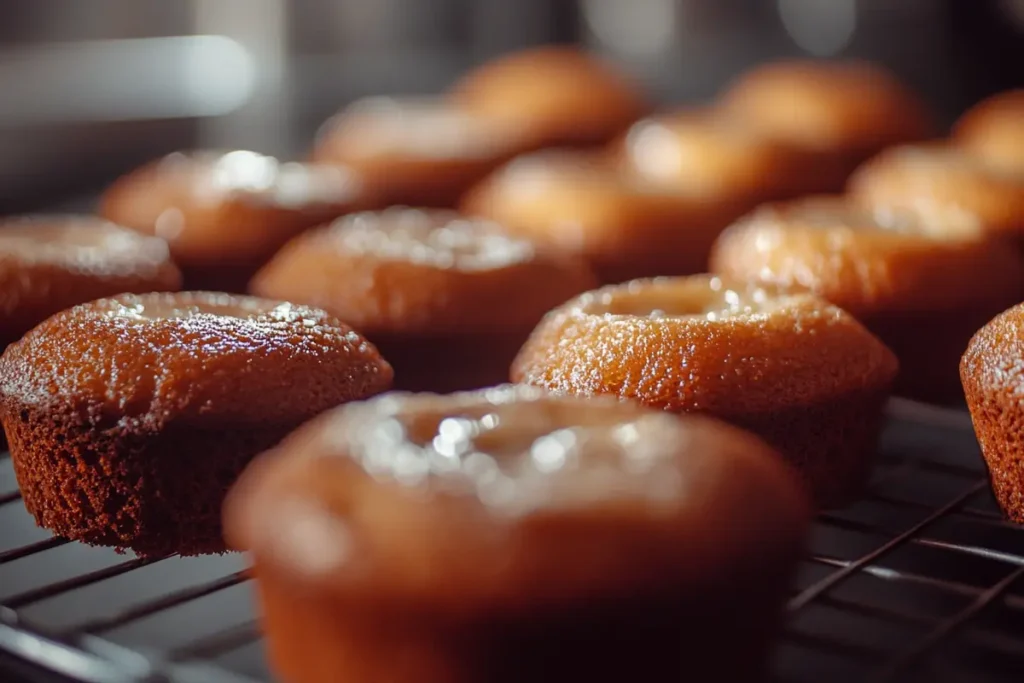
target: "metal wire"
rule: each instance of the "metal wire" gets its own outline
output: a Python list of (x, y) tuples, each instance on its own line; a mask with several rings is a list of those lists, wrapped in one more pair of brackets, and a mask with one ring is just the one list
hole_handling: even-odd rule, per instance
[[(946, 451), (940, 459), (914, 447), (913, 453), (886, 450), (871, 489), (862, 500), (870, 507), (865, 517), (852, 510), (820, 515), (817, 528), (826, 540), (817, 539), (804, 563), (804, 584), (787, 603), (788, 623), (780, 638), (781, 645), (799, 653), (792, 670), (777, 670), (775, 680), (908, 681), (918, 667), (926, 666), (936, 682), (970, 667), (962, 661), (947, 661), (961, 647), (1024, 664), (1024, 595), (1015, 591), (1024, 573), (1024, 531), (986, 507), (987, 478), (975, 452), (956, 453), (940, 438)], [(258, 657), (259, 627), (250, 612), (223, 624), (188, 623), (184, 642), (156, 652), (137, 653), (114, 644), (110, 637), (171, 616), (217, 600), (248, 580), (247, 571), (235, 569), (159, 590), (47, 630), (29, 623), (37, 604), (56, 608), (90, 588), (128, 577), (141, 568), (162, 563), (188, 563), (187, 558), (124, 559), (0, 598), (0, 647), (58, 670), (61, 657), (90, 672), (93, 680), (143, 682), (254, 681), (256, 667), (232, 668), (231, 658)], [(969, 442), (970, 421), (965, 413), (894, 400), (890, 414), (924, 434), (943, 429), (952, 442)], [(44, 562), (69, 541), (56, 538), (26, 543), (0, 551), (0, 570), (30, 558)], [(801, 674), (803, 663), (819, 656), (849, 663), (826, 673)], [(913, 634), (892, 641), (876, 638), (867, 623)], [(995, 607), (1008, 618), (1020, 619), (1021, 628), (984, 621)], [(0, 491), (0, 509), (10, 510), (21, 499), (18, 491)], [(951, 531), (969, 531), (968, 543), (958, 543)], [(844, 534), (857, 538), (857, 544), (845, 545), (835, 540)], [(904, 600), (892, 598), (906, 594), (917, 598)], [(1, 454), (0, 466), (10, 466)], [(191, 675), (178, 674), (190, 667)]]

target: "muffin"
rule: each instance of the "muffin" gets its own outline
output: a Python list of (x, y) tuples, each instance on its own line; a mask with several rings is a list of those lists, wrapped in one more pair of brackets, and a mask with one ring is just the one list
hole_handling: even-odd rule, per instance
[(387, 681), (394, 683), (510, 683), (514, 681), (759, 680), (793, 566), (800, 554), (810, 511), (799, 484), (770, 449), (749, 435), (709, 420), (665, 415), (622, 402), (551, 397), (526, 387), (448, 396), (394, 395), (337, 410), (304, 428), (245, 472), (224, 508), (230, 546), (251, 552), (271, 663), (284, 682)]
[(100, 212), (112, 221), (168, 241), (174, 261), (183, 269), (186, 288), (241, 292), (255, 271), (292, 237), (303, 230), (375, 203), (355, 173), (339, 166), (282, 163), (273, 158), (245, 150), (226, 153), (212, 152), (177, 153), (149, 164), (117, 180), (101, 198)]
[(520, 157), (491, 175), (468, 193), (461, 206), (464, 213), (494, 220), (512, 232), (554, 252), (582, 258), (589, 262), (602, 282), (613, 283), (644, 276), (689, 274), (706, 270), (709, 250), (720, 231), (745, 210), (745, 206), (694, 191), (689, 195), (665, 183), (647, 178), (602, 156), (561, 151), (548, 151)]
[(891, 351), (842, 310), (810, 295), (775, 295), (763, 289), (733, 286), (717, 277), (697, 276), (636, 281), (587, 293), (548, 314), (514, 361), (510, 378), (516, 382), (542, 387), (556, 393), (583, 396), (612, 395), (671, 412), (703, 412), (752, 431), (782, 453), (800, 472), (819, 508), (837, 507), (852, 501), (860, 492), (873, 461), (873, 453), (890, 385), (897, 371), (897, 362)]
[(1024, 173), (994, 166), (952, 145), (934, 143), (925, 145), (895, 147), (882, 153), (859, 168), (850, 179), (848, 191), (858, 201), (883, 209), (930, 210), (937, 206), (947, 213), (967, 214), (974, 217), (985, 232), (1012, 236), (1018, 239), (1024, 235)]
[(397, 387), (409, 390), (450, 391), (485, 387), (507, 380), (508, 366), (534, 326), (548, 310), (596, 284), (592, 274), (582, 261), (546, 254), (529, 243), (509, 236), (496, 223), (467, 219), (452, 211), (394, 208), (382, 212), (358, 214), (341, 219), (333, 225), (301, 235), (278, 254), (254, 279), (250, 288), (255, 294), (321, 307), (365, 333), (395, 367)]
[(177, 294), (124, 295), (80, 305), (48, 319), (6, 350), (0, 360), (0, 418), (8, 438), (14, 469), (26, 507), (40, 525), (65, 538), (131, 550), (143, 556), (186, 555), (224, 551), (219, 510), (227, 489), (253, 456), (272, 446), (306, 420), (333, 406), (388, 389), (393, 371), (365, 339), (322, 311), (290, 304), (221, 294), (188, 292)]
[(967, 111), (954, 126), (954, 139), (961, 147), (992, 165), (1008, 172), (1024, 173), (1024, 88), (1001, 93), (988, 98)]
[(724, 232), (712, 254), (712, 270), (732, 280), (785, 289), (808, 289), (852, 314), (895, 352), (901, 364), (896, 392), (933, 401), (956, 400), (959, 396), (958, 360), (972, 334), (992, 316), (1015, 302), (1024, 282), (1022, 259), (1015, 251), (979, 232), (974, 221), (941, 210), (928, 214), (873, 210), (839, 197), (814, 197), (792, 202), (767, 205)]
[(600, 58), (575, 48), (564, 46), (544, 46), (524, 50), (500, 57), (473, 70), (455, 83), (450, 93), (452, 101), (500, 124), (518, 128), (527, 135), (535, 147), (566, 146), (591, 146), (605, 143), (623, 132), (649, 108), (643, 96), (627, 76)]
[(357, 101), (329, 121), (320, 132), (313, 156), (314, 160), (326, 163), (339, 163), (355, 170), (384, 205), (409, 205), (447, 208), (454, 207), (463, 193), (474, 183), (518, 152), (525, 151), (530, 144), (516, 128), (474, 113), (440, 98), (399, 98), (373, 97)]
[(861, 62), (824, 62), (797, 60), (770, 63), (747, 71), (729, 86), (719, 99), (722, 114), (735, 117), (763, 133), (816, 155), (817, 184), (806, 189), (821, 192), (840, 190), (846, 176), (863, 161), (888, 146), (923, 139), (933, 134), (934, 124), (926, 106), (893, 75), (879, 66)]
[(674, 111), (638, 121), (617, 147), (623, 165), (642, 176), (683, 193), (735, 205), (742, 213), (762, 201), (797, 196), (815, 181), (807, 177), (814, 174), (810, 156), (798, 149), (761, 134), (751, 127), (728, 117), (719, 116), (713, 110), (695, 109)]
[(55, 215), (0, 219), (0, 350), (19, 339), (32, 328), (53, 314), (80, 303), (107, 296), (128, 292), (175, 291), (181, 286), (181, 274), (171, 261), (167, 245), (161, 240), (141, 235), (103, 220), (89, 216)]
[(1024, 304), (1019, 304), (1000, 314), (979, 330), (969, 343), (960, 363), (960, 376), (976, 434), (988, 471), (994, 496), (1005, 516), (1016, 524), (1024, 523), (1024, 467), (1020, 445), (1024, 436), (1024, 408), (1020, 401), (1020, 388), (1024, 382)]

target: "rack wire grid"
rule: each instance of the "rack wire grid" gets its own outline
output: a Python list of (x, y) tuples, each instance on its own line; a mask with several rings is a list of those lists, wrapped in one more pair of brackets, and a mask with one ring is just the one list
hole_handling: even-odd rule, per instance
[[(990, 496), (986, 474), (966, 412), (893, 399), (880, 447), (879, 462), (865, 498), (845, 510), (819, 515), (787, 609), (787, 620), (772, 661), (772, 680), (788, 683), (803, 681), (1020, 681), (1024, 667), (1024, 530), (1003, 520)], [(274, 680), (265, 663), (243, 560), (240, 556), (138, 558), (53, 537), (36, 527), (20, 503), (9, 456), (0, 456), (0, 650), (43, 671), (95, 683), (249, 683)]]

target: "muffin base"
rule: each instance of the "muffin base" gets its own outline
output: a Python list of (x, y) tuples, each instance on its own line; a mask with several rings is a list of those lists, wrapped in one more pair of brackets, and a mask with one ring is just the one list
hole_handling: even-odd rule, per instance
[(295, 425), (284, 427), (206, 428), (170, 427), (155, 433), (134, 433), (114, 425), (92, 426), (27, 407), (5, 411), (2, 422), (8, 437), (13, 464), (24, 504), (38, 524), (57, 535), (91, 544), (132, 550), (140, 556), (189, 555), (226, 552), (221, 527), (221, 504), (228, 489), (251, 458), (279, 442)]
[(414, 614), (388, 614), (362, 606), (355, 606), (263, 573), (257, 564), (255, 571), (271, 665), (286, 683), (332, 683), (336, 681), (387, 681), (391, 683), (518, 683), (525, 681), (586, 681), (604, 683), (638, 680), (713, 680), (754, 682), (762, 680), (771, 638), (778, 627), (780, 603), (789, 576), (769, 571), (753, 576), (751, 566), (740, 572), (724, 572), (718, 581), (682, 598), (670, 595), (638, 599), (617, 605), (579, 607), (558, 615), (530, 615), (527, 619), (494, 618), (458, 624)]
[(991, 488), (997, 503), (1007, 519), (1018, 524), (1024, 524), (1024, 450), (1021, 446), (1024, 442), (1024, 410), (1020, 407), (1018, 398), (1001, 392), (987, 391), (979, 385), (976, 378), (965, 377), (963, 384), (974, 428), (988, 472)]
[(367, 335), (378, 350), (394, 369), (394, 389), (404, 391), (445, 393), (484, 388), (508, 382), (510, 365), (529, 334), (529, 329), (515, 332), (482, 335), (467, 335), (431, 336)]
[(726, 421), (755, 433), (778, 450), (796, 469), (808, 486), (817, 509), (839, 508), (854, 502), (862, 493), (875, 461), (878, 439), (884, 420), (884, 409), (889, 393), (886, 388), (843, 395), (833, 400), (809, 406), (794, 406), (758, 414), (726, 415), (718, 416)]

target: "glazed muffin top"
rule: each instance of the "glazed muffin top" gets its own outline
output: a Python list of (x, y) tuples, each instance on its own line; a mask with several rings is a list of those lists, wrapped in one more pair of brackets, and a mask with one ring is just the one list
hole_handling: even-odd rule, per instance
[(683, 191), (669, 183), (657, 182), (604, 155), (558, 150), (549, 150), (519, 157), (490, 175), (465, 195), (461, 206), (462, 212), (495, 220), (510, 231), (557, 253), (581, 256), (591, 264), (602, 282), (620, 282), (637, 277), (702, 272), (707, 269), (707, 255), (717, 234), (750, 207), (745, 201), (735, 202), (696, 187)]
[(29, 216), (0, 220), (0, 336), (0, 346), (10, 343), (50, 315), (78, 303), (127, 291), (175, 291), (181, 286), (181, 274), (172, 262), (165, 242), (89, 216), (55, 215), (51, 216)]
[(944, 212), (959, 212), (973, 215), (987, 233), (1018, 235), (1024, 232), (1024, 170), (996, 166), (955, 146), (943, 143), (899, 146), (886, 150), (864, 164), (851, 176), (848, 186), (849, 194), (859, 201), (878, 207), (927, 211), (940, 206)]
[(855, 315), (902, 311), (955, 310), (1014, 296), (1023, 282), (1021, 256), (984, 234), (974, 216), (936, 206), (915, 211), (870, 207), (840, 196), (821, 196), (765, 205), (733, 225), (720, 236), (711, 255), (712, 270), (730, 278), (791, 290), (811, 290)]
[(644, 99), (628, 78), (602, 59), (574, 48), (559, 46), (545, 46), (520, 51), (488, 62), (467, 74), (454, 85), (451, 92), (452, 100), (480, 114), (517, 127), (533, 140), (534, 146), (585, 145), (605, 142), (623, 131), (648, 109)]
[[(174, 289), (180, 277), (171, 260), (166, 243), (162, 240), (145, 236), (96, 217), (71, 215), (40, 215), (0, 219), (0, 268), (4, 273), (48, 270), (90, 277), (98, 280), (131, 278), (153, 280)], [(11, 293), (3, 287), (0, 296)]]
[(768, 571), (778, 571), (778, 557), (795, 557), (808, 516), (808, 505), (788, 468), (767, 446), (743, 432), (709, 420), (680, 418), (611, 399), (588, 400), (551, 396), (530, 387), (506, 387), (448, 396), (393, 394), (331, 412), (299, 431), (245, 473), (226, 501), (226, 534), (231, 546), (251, 551), (264, 572), (283, 574), (354, 605), (407, 613), (441, 613), (458, 619), (486, 613), (534, 613), (601, 600), (690, 589), (713, 582), (716, 572), (729, 571), (746, 558), (767, 562)]
[(671, 112), (637, 122), (621, 142), (618, 150), (626, 167), (653, 181), (663, 183), (682, 193), (710, 198), (739, 199), (790, 192), (799, 188), (807, 171), (805, 158), (797, 149), (766, 136), (734, 118), (719, 116), (713, 110), (696, 109)]
[(723, 113), (740, 118), (764, 133), (788, 142), (819, 151), (843, 153), (868, 154), (888, 145), (925, 138), (931, 134), (934, 126), (924, 104), (890, 73), (880, 67), (862, 62), (823, 62), (794, 60), (775, 62), (751, 69), (736, 80), (720, 98)]
[(510, 236), (495, 222), (467, 218), (452, 211), (411, 209), (398, 207), (379, 212), (350, 215), (327, 227), (298, 237), (277, 255), (253, 280), (251, 291), (323, 307), (367, 333), (462, 333), (516, 329), (533, 324), (550, 308), (595, 284), (593, 275), (581, 260), (548, 255), (527, 241)]
[(203, 292), (186, 292), (174, 294), (123, 295), (80, 305), (49, 318), (0, 356), (0, 403), (8, 410), (30, 407), (87, 425), (99, 425), (140, 432), (158, 430), (169, 424), (211, 427), (295, 423), (348, 400), (369, 396), (389, 388), (393, 371), (365, 338), (322, 311), (281, 302)]
[(319, 160), (348, 162), (357, 164), (371, 160), (388, 161), (411, 159), (440, 162), (451, 159), (485, 159), (504, 156), (523, 143), (514, 128), (439, 97), (369, 97), (354, 102), (329, 120), (320, 131), (314, 157)]
[(168, 242), (175, 257), (183, 262), (204, 261), (221, 262), (269, 255), (299, 230), (371, 204), (359, 176), (342, 166), (285, 162), (252, 151), (237, 150), (228, 152), (197, 151), (172, 154), (146, 165), (116, 181), (101, 198), (100, 212), (109, 219), (136, 230), (163, 238)]
[(724, 416), (756, 413), (797, 405), (809, 405), (853, 392), (877, 390), (890, 384), (898, 367), (892, 352), (844, 311), (818, 298), (806, 294), (786, 295), (733, 283), (707, 274), (687, 277), (640, 280), (591, 291), (552, 311), (533, 333), (512, 366), (511, 380), (575, 395), (609, 395), (640, 399), (646, 404), (672, 411), (705, 411)]
[(1024, 173), (1024, 88), (1000, 93), (987, 98), (970, 109), (959, 119), (954, 128), (954, 140), (970, 153), (976, 155), (991, 165), (1011, 172)]

